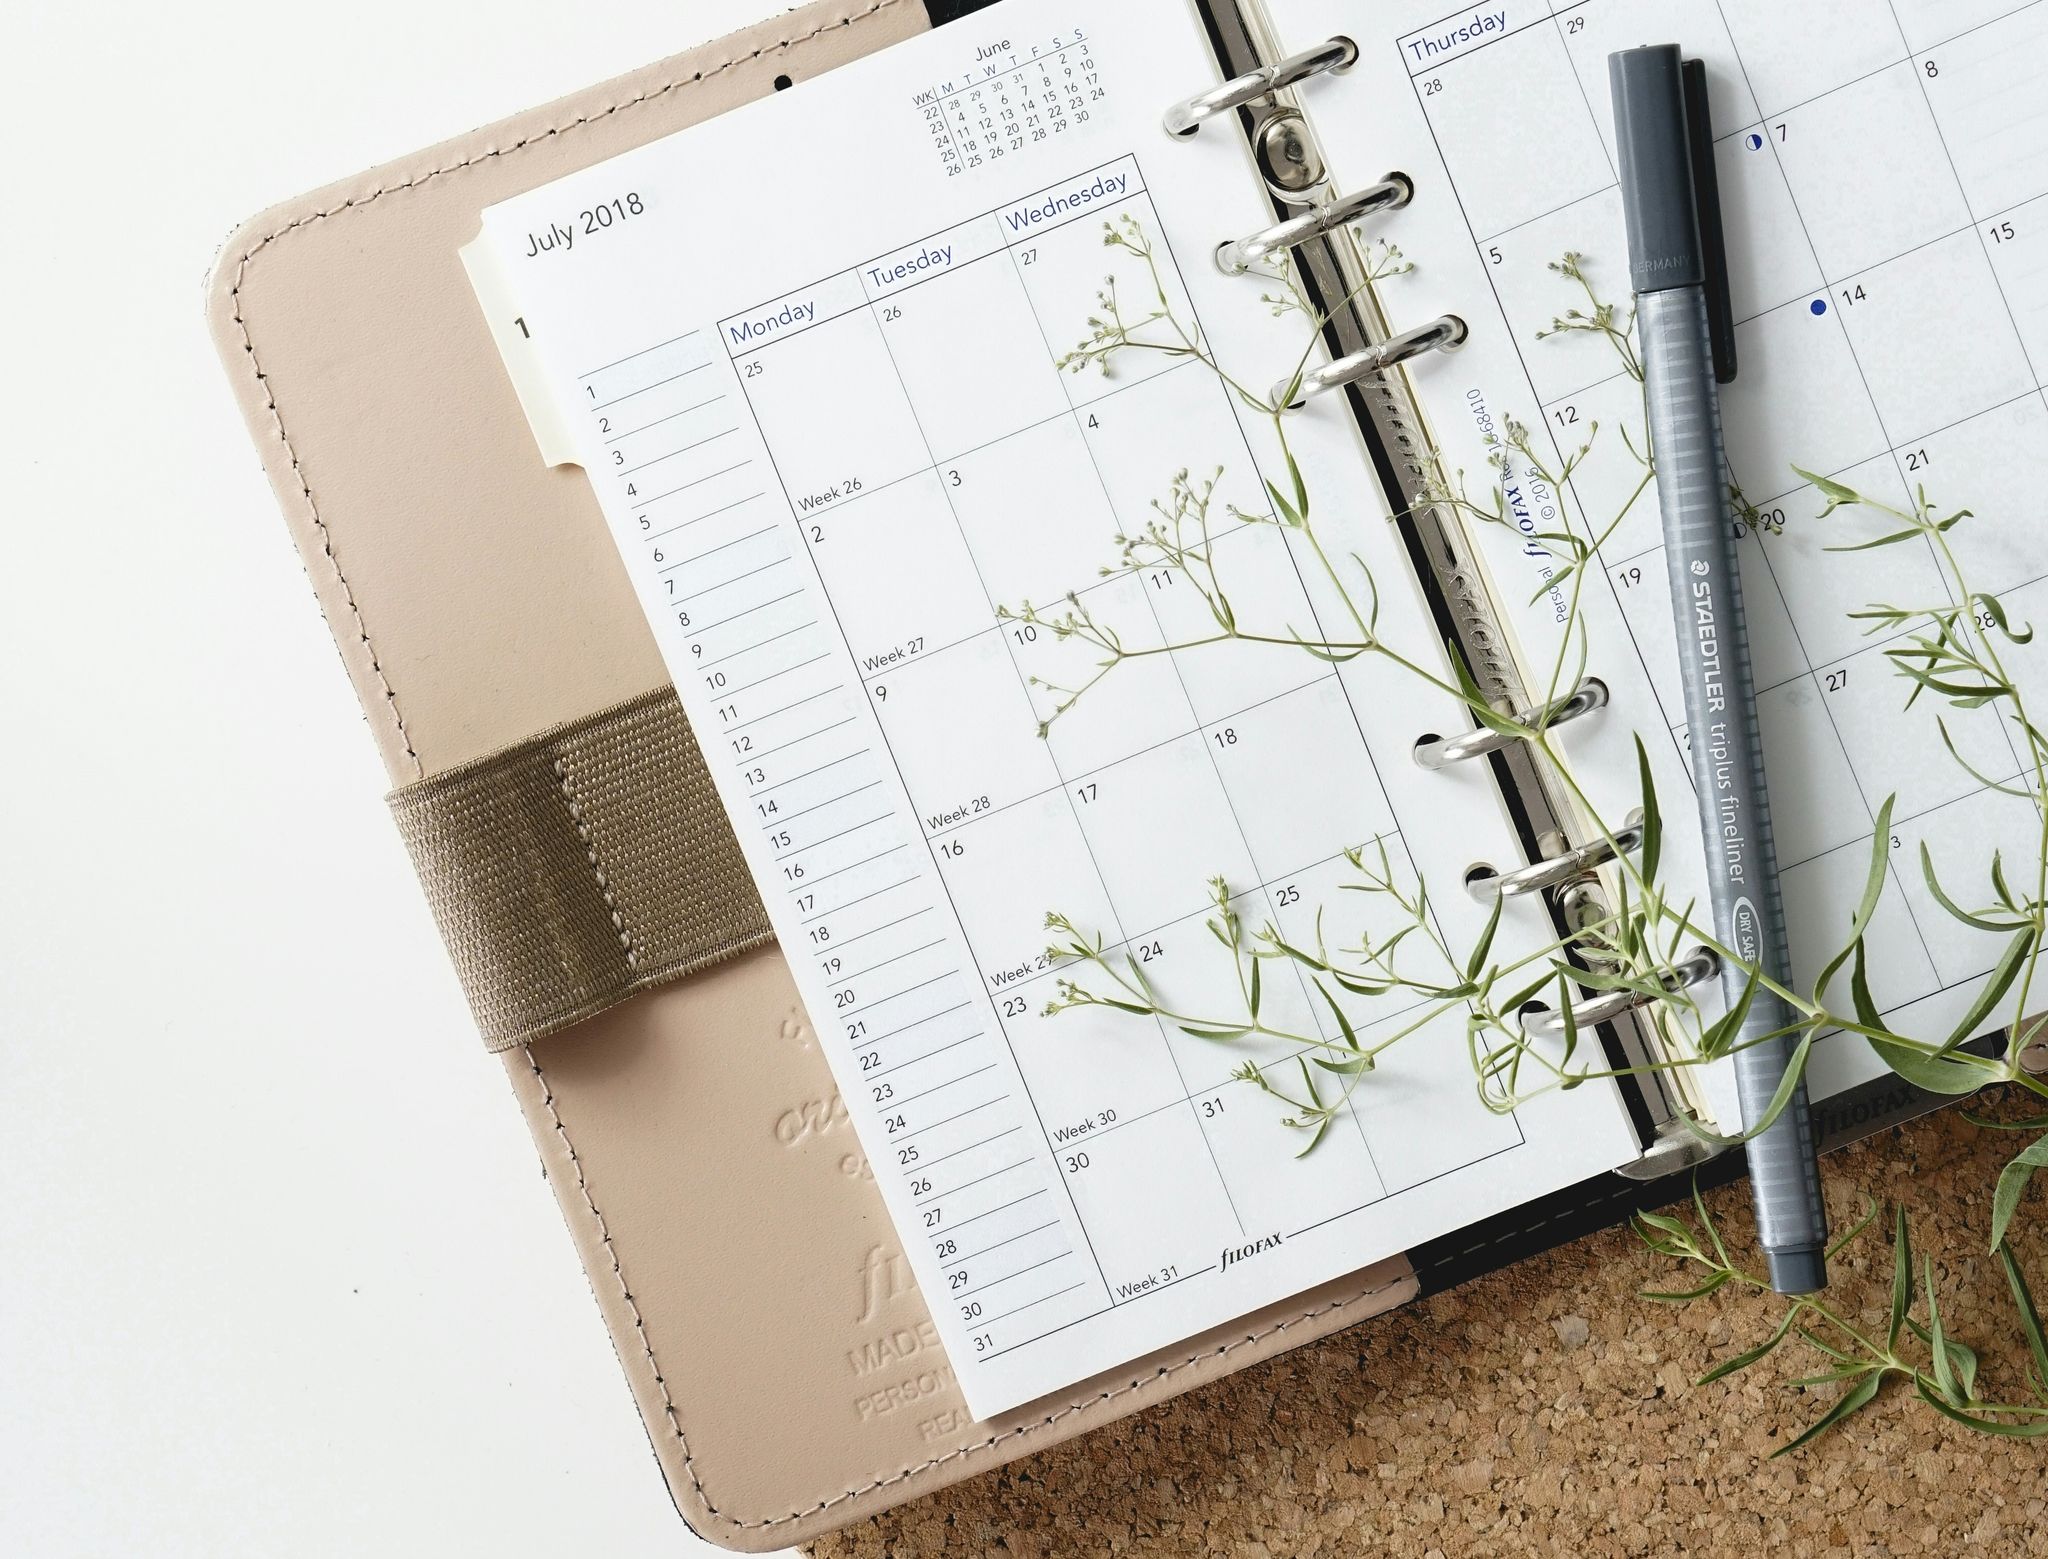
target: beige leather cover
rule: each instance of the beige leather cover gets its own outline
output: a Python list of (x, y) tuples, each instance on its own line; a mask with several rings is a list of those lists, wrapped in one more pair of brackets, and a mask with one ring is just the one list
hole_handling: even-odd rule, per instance
[[(292, 202), (252, 220), (225, 248), (209, 297), (217, 341), (395, 785), (437, 774), (665, 682), (661, 665), (581, 472), (543, 467), (457, 258), (484, 206), (768, 92), (779, 74), (800, 80), (926, 27), (918, 0), (823, 0), (781, 19)], [(503, 1055), (681, 1514), (712, 1541), (749, 1551), (784, 1546), (1099, 1425), (1414, 1296), (1406, 1262), (1385, 1263), (990, 1424), (969, 1419), (779, 952), (770, 946), (640, 996), (573, 1029)]]

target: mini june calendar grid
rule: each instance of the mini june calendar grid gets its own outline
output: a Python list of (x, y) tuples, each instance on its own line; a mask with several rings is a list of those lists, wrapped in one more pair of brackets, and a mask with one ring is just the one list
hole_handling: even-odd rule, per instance
[[(1871, 987), (1892, 1023), (1940, 1034), (1963, 1015), (2001, 940), (1962, 925), (1932, 902), (1917, 863), (1923, 842), (1951, 881), (1968, 881), (1994, 843), (2010, 858), (2031, 859), (2041, 825), (2026, 801), (1979, 785), (1944, 750), (1933, 707), (1904, 708), (1906, 689), (1852, 613), (1873, 601), (1945, 600), (1932, 554), (1911, 546), (1844, 555), (1823, 549), (1876, 533), (1847, 515), (1819, 522), (1822, 502), (1794, 464), (1906, 507), (1921, 483), (1940, 508), (1974, 511), (1953, 538), (1976, 583), (2002, 596), (2016, 621), (2048, 622), (2048, 548), (2039, 535), (2038, 471), (2048, 447), (2048, 121), (2037, 87), (2048, 52), (2048, 6), (1999, 0), (1841, 0), (1792, 7), (1769, 0), (1515, 0), (1451, 12), (1429, 3), (1376, 6), (1370, 33), (1342, 0), (1265, 0), (1286, 47), (1350, 31), (1362, 53), (1349, 74), (1315, 86), (1309, 110), (1339, 179), (1357, 182), (1399, 165), (1417, 181), (1418, 199), (1375, 229), (1418, 261), (1382, 291), (1396, 325), (1455, 310), (1472, 336), (1421, 397), (1448, 465), (1487, 479), (1485, 434), (1512, 416), (1531, 428), (1554, 470), (1599, 425), (1592, 452), (1562, 496), (1524, 470), (1510, 475), (1517, 518), (1546, 530), (1562, 512), (1597, 530), (1619, 514), (1642, 475), (1619, 436), (1642, 437), (1641, 393), (1602, 340), (1536, 337), (1586, 297), (1546, 266), (1573, 251), (1604, 298), (1626, 308), (1629, 288), (1605, 61), (1611, 50), (1676, 40), (1707, 65), (1741, 372), (1722, 398), (1732, 476), (1766, 526), (1741, 555), (1796, 979), (1808, 983), (1838, 944), (1867, 869), (1875, 811), (1893, 793), (1894, 872), (1870, 930)], [(1643, 493), (1602, 549), (1603, 577), (1583, 598), (1596, 667), (1627, 719), (1577, 722), (1560, 733), (1602, 811), (1620, 817), (1634, 801), (1633, 737), (1645, 732), (1668, 816), (1690, 773), (1655, 495)], [(1558, 636), (1542, 547), (1484, 528), (1473, 535), (1513, 607), (1525, 659), (1547, 666)], [(1941, 710), (1959, 750), (1987, 778), (2010, 778), (2022, 761), (1995, 713)], [(1878, 1072), (1866, 1046), (1833, 1040), (1815, 1052), (1817, 1096)], [(1739, 1119), (1727, 1078), (1708, 1075), (1715, 1115)], [(2019, 675), (2039, 677), (2038, 650), (2014, 651)]]
[[(1455, 703), (1370, 659), (1334, 667), (1291, 646), (1208, 645), (1127, 664), (1056, 720), (1054, 686), (1086, 683), (1100, 654), (997, 612), (1075, 594), (1132, 649), (1201, 638), (1206, 607), (1168, 574), (1102, 573), (1183, 470), (1217, 482), (1213, 526), (1239, 620), (1315, 634), (1336, 600), (1272, 518), (1263, 483), (1283, 469), (1270, 437), (1202, 364), (1163, 354), (1104, 375), (1060, 372), (1108, 280), (1142, 306), (1153, 278), (1133, 254), (1104, 246), (1105, 222), (1138, 224), (1169, 299), (1241, 371), (1284, 377), (1302, 354), (1302, 332), (1209, 262), (1219, 236), (1266, 219), (1238, 144), (1176, 144), (1157, 131), (1159, 105), (1213, 68), (1180, 0), (1149, 0), (1085, 22), (1053, 0), (1012, 3), (491, 210), (485, 231), (627, 562), (972, 1409), (984, 1417), (1633, 1157), (1639, 1146), (1617, 1091), (1600, 1084), (1499, 1116), (1480, 1104), (1456, 1014), (1393, 1049), (1310, 1159), (1296, 1162), (1282, 1107), (1230, 1074), (1246, 1060), (1291, 1067), (1290, 1048), (1220, 1043), (1102, 1007), (1053, 1014), (1046, 912), (1057, 909), (1198, 1012), (1243, 1001), (1207, 927), (1218, 877), (1244, 920), (1299, 938), (1354, 942), (1381, 914), (1369, 896), (1338, 892), (1350, 847), (1383, 845), (1404, 880), (1459, 881), (1475, 823), (1506, 839), (1499, 799), (1484, 775), (1427, 775), (1409, 757), (1418, 731), (1456, 728)], [(1343, 534), (1382, 579), (1381, 629), (1411, 645), (1435, 642), (1397, 540), (1370, 498)], [(1293, 449), (1322, 491), (1371, 491), (1356, 429), (1335, 405), (1298, 419)], [(1339, 1019), (1278, 965), (1261, 996), (1274, 1026), (1337, 1040)], [(1486, 910), (1446, 892), (1434, 911), (1456, 943), (1478, 936)], [(1497, 957), (1547, 937), (1541, 911), (1503, 924)], [(1361, 1001), (1345, 1017), (1368, 1042), (1405, 1015)], [(860, 135), (819, 143), (823, 122), (861, 125)], [(781, 169), (770, 207), (754, 169)]]

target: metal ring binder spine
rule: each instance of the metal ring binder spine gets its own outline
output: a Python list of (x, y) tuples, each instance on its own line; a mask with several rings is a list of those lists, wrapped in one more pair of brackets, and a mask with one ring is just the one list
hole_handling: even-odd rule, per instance
[[(1276, 386), (1275, 397), (1299, 404), (1317, 393), (1340, 392), (1357, 422), (1435, 623), (1463, 658), (1482, 695), (1500, 711), (1540, 710), (1512, 649), (1512, 633), (1459, 514), (1429, 497), (1437, 476), (1428, 424), (1399, 363), (1429, 351), (1453, 349), (1465, 339), (1465, 323), (1451, 315), (1398, 335), (1387, 321), (1351, 226), (1377, 185), (1348, 197), (1362, 208), (1340, 217), (1348, 198), (1335, 192), (1294, 84), (1348, 68), (1358, 52), (1348, 38), (1334, 38), (1314, 51), (1283, 57), (1264, 19), (1249, 6), (1198, 6), (1227, 82), (1176, 105), (1165, 117), (1167, 131), (1183, 137), (1233, 110), (1254, 153), (1282, 130), (1303, 176), (1282, 182), (1267, 171), (1265, 181), (1276, 219), (1274, 226), (1218, 246), (1217, 261), (1227, 273), (1288, 252), (1300, 287), (1325, 310), (1324, 338), (1334, 360), (1300, 383)], [(1539, 763), (1530, 743), (1479, 731), (1419, 743), (1418, 760), (1433, 769), (1481, 756), (1494, 777), (1528, 867), (1473, 882), (1486, 893), (1538, 894), (1561, 934), (1607, 911), (1595, 869), (1614, 853), (1604, 840), (1572, 849), (1567, 832), (1578, 813), (1569, 791)], [(1601, 997), (1574, 1008), (1574, 1019), (1596, 1028), (1612, 1062), (1641, 1072), (1622, 1095), (1646, 1150), (1641, 1172), (1654, 1175), (1660, 1147), (1700, 1103), (1647, 1064), (1662, 1051), (1642, 1001), (1607, 1021), (1578, 1017)], [(1591, 713), (1606, 702), (1606, 686), (1590, 679), (1546, 714), (1545, 726)], [(1404, 199), (1370, 208), (1390, 212), (1414, 199), (1412, 180), (1390, 173), (1408, 187)], [(1627, 850), (1640, 845), (1640, 833), (1625, 828), (1615, 841)]]
[[(1429, 736), (1417, 741), (1413, 750), (1416, 762), (1425, 769), (1438, 770), (1506, 747), (1523, 739), (1484, 726), (1454, 737)], [(1605, 706), (1609, 696), (1606, 684), (1590, 676), (1570, 695), (1551, 704), (1514, 712), (1509, 718), (1517, 724), (1534, 729), (1548, 729), (1580, 717)]]
[(1217, 263), (1228, 274), (1241, 274), (1270, 257), (1337, 230), (1376, 212), (1405, 207), (1413, 197), (1413, 183), (1405, 173), (1395, 172), (1373, 184), (1314, 207), (1304, 213), (1222, 245), (1216, 252)]
[(1315, 75), (1346, 71), (1358, 56), (1357, 46), (1350, 38), (1338, 36), (1315, 48), (1246, 72), (1172, 106), (1162, 120), (1167, 132), (1176, 136), (1192, 135), (1209, 119), (1249, 105)]
[(1626, 824), (1609, 839), (1600, 837), (1503, 874), (1485, 866), (1476, 866), (1467, 874), (1467, 890), (1480, 901), (1523, 896), (1566, 884), (1640, 846), (1643, 838), (1643, 815), (1640, 810), (1632, 812)]
[(1397, 334), (1373, 346), (1346, 355), (1301, 374), (1297, 381), (1283, 381), (1275, 386), (1271, 396), (1276, 403), (1285, 401), (1287, 409), (1296, 409), (1314, 397), (1345, 386), (1432, 351), (1453, 351), (1463, 343), (1468, 332), (1464, 320), (1448, 313), (1429, 323)]
[[(1522, 1021), (1525, 1034), (1542, 1038), (1561, 1038), (1569, 1028), (1589, 1028), (1612, 1022), (1655, 1004), (1660, 998), (1636, 991), (1611, 991), (1570, 1007), (1568, 1020), (1565, 1011), (1549, 1010), (1532, 1013)], [(1666, 996), (1712, 981), (1719, 975), (1720, 961), (1716, 954), (1704, 947), (1695, 947), (1660, 978)]]

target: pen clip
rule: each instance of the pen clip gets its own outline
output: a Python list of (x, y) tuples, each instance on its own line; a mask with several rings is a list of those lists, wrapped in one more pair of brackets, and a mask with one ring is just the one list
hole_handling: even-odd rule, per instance
[(1686, 59), (1681, 66), (1697, 227), (1705, 270), (1704, 284), (1712, 358), (1717, 383), (1733, 382), (1737, 372), (1736, 344), (1725, 238), (1720, 201), (1705, 66), (1699, 59)]

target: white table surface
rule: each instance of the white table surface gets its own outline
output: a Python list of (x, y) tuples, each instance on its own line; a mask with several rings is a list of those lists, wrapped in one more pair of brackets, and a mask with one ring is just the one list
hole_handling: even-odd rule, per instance
[(418, 0), (26, 4), (0, 14), (0, 100), (9, 108), (0, 202), (0, 807), (0, 1468), (0, 1552), (12, 1556), (606, 1555), (706, 1553), (677, 1518), (502, 1072), (468, 1037), (465, 1011), (380, 798), (385, 784), (349, 687), (202, 326), (202, 279), (232, 226), (271, 202), (763, 18), (775, 0), (615, 0), (597, 7), (505, 0), (486, 8)]

